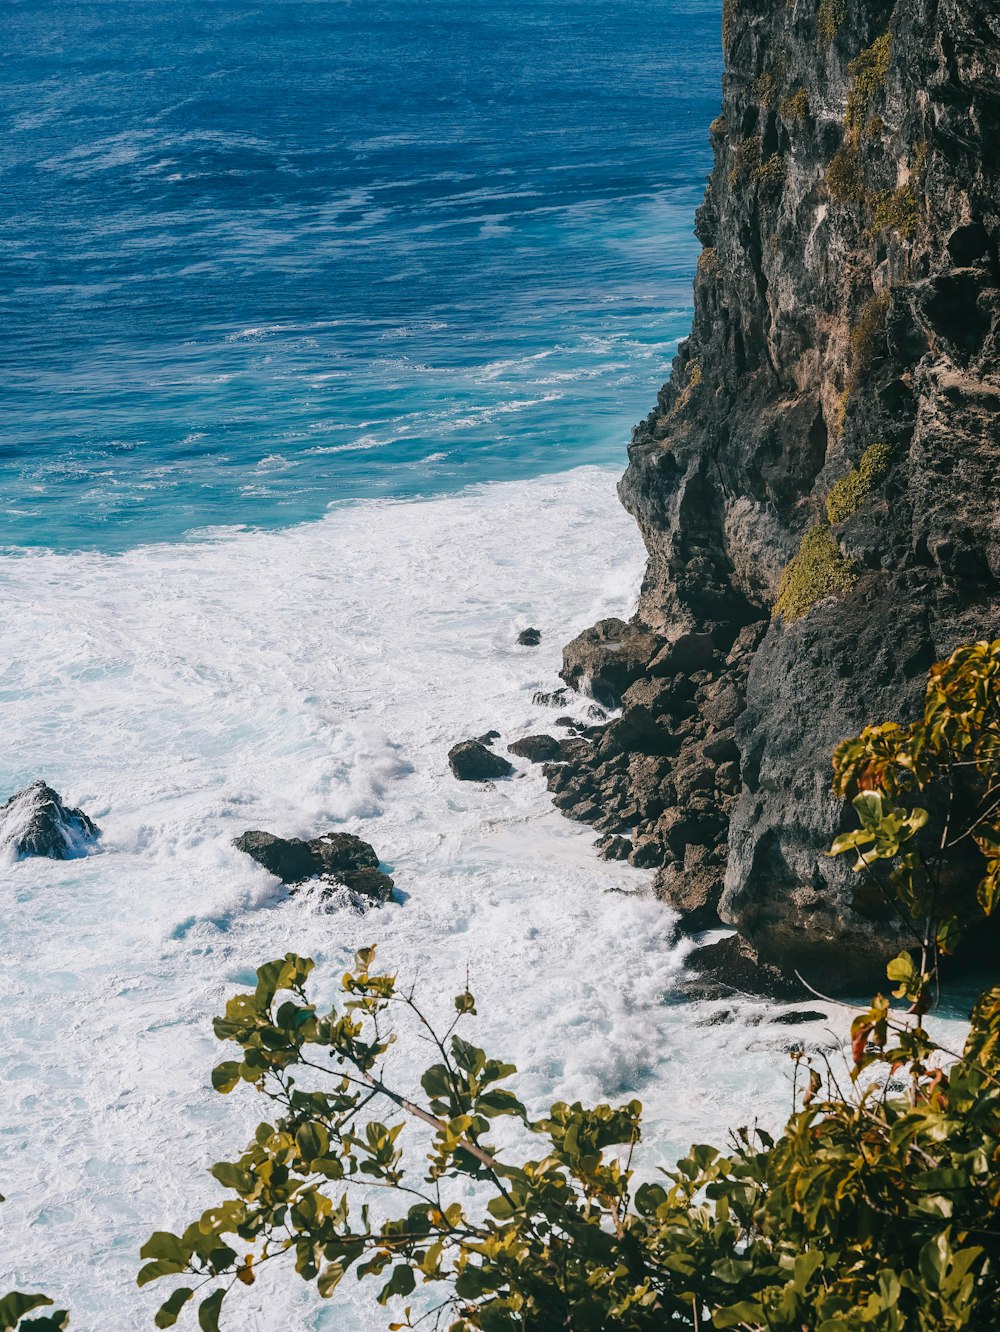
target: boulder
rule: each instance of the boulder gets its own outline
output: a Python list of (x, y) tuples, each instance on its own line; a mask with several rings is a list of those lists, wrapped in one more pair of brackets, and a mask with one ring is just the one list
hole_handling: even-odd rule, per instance
[(316, 878), (330, 887), (344, 887), (373, 902), (384, 903), (390, 899), (394, 886), (393, 879), (379, 870), (379, 857), (372, 846), (359, 837), (344, 833), (330, 833), (308, 841), (296, 838), (284, 839), (263, 831), (248, 831), (234, 841), (233, 846), (250, 856), (289, 887), (296, 887)]
[(688, 967), (702, 978), (728, 991), (736, 991), (782, 999), (801, 998), (803, 990), (801, 983), (792, 980), (777, 967), (762, 960), (751, 946), (738, 935), (734, 934), (716, 942), (696, 948), (686, 959)]
[(500, 738), (500, 733), (492, 729), (484, 734), (476, 738), (479, 743), (488, 747), (492, 747), (494, 741)]
[(285, 884), (298, 884), (320, 872), (310, 844), (299, 838), (285, 839), (264, 831), (250, 830), (234, 840), (233, 845), (256, 861)]
[(15, 858), (37, 856), (61, 860), (83, 856), (100, 835), (100, 829), (82, 810), (66, 806), (57, 792), (40, 779), (15, 794), (0, 809), (0, 853), (12, 854)]
[(625, 691), (646, 672), (647, 665), (657, 652), (661, 641), (637, 624), (629, 624), (616, 617), (600, 621), (577, 637), (564, 650), (561, 678), (574, 689), (589, 694), (599, 703), (616, 707)]
[(520, 632), (517, 637), (516, 641), (518, 645), (532, 647), (539, 646), (541, 639), (541, 631), (533, 627), (528, 627)]
[(722, 892), (724, 869), (706, 864), (688, 870), (673, 862), (658, 870), (654, 883), (654, 894), (680, 913), (679, 928), (685, 932), (696, 933), (720, 926), (718, 907)]
[(513, 742), (508, 747), (508, 752), (518, 757), (526, 758), (533, 763), (546, 763), (556, 760), (559, 755), (561, 746), (559, 741), (554, 737), (542, 734), (524, 737)]
[(595, 842), (595, 847), (600, 858), (609, 861), (626, 861), (631, 853), (632, 845), (630, 839), (619, 835), (607, 834)]
[(458, 743), (448, 752), (448, 759), (452, 772), (458, 780), (481, 782), (508, 776), (514, 772), (513, 766), (501, 756), (494, 753), (478, 740), (467, 740)]

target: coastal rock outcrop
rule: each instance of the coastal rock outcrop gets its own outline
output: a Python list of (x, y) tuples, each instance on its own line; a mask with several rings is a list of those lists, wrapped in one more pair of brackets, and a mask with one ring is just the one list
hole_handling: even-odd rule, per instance
[(514, 771), (513, 765), (501, 756), (495, 753), (479, 740), (467, 740), (458, 743), (448, 752), (448, 761), (453, 774), (458, 780), (480, 782), (501, 778), (511, 775)]
[(71, 859), (84, 855), (100, 836), (100, 830), (90, 817), (79, 809), (68, 807), (57, 792), (40, 779), (15, 794), (0, 808), (0, 855), (16, 858), (36, 856), (60, 860)]
[(649, 555), (637, 613), (631, 622), (604, 620), (566, 647), (562, 678), (623, 712), (585, 734), (586, 748), (548, 774), (557, 806), (607, 833), (632, 832), (631, 863), (658, 868), (658, 892), (681, 909), (696, 901), (740, 932), (710, 965), (730, 963), (745, 981), (758, 966), (804, 974), (821, 987), (867, 986), (902, 942), (893, 925), (867, 909), (848, 866), (823, 854), (844, 817), (830, 790), (832, 749), (869, 722), (913, 715), (929, 665), (965, 640), (996, 636), (1000, 626), (1000, 13), (991, 0), (796, 0), (725, 0), (723, 111), (710, 130), (716, 162), (695, 227), (703, 246), (695, 283), (693, 326), (653, 410), (634, 432), (619, 495), (639, 526)]
[(379, 857), (372, 846), (357, 836), (343, 833), (330, 833), (308, 841), (296, 838), (286, 839), (264, 831), (250, 830), (234, 840), (233, 845), (255, 860), (289, 887), (296, 887), (315, 878), (332, 887), (346, 887), (361, 898), (380, 904), (390, 900), (395, 882), (379, 870)]
[(516, 643), (521, 646), (535, 647), (539, 645), (541, 641), (541, 631), (533, 627), (528, 627), (521, 631), (517, 636)]

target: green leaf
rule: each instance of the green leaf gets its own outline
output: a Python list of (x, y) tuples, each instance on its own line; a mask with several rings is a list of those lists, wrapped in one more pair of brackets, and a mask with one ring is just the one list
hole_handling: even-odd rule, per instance
[(171, 1294), (158, 1311), (155, 1317), (155, 1326), (162, 1329), (172, 1327), (176, 1322), (180, 1312), (193, 1295), (193, 1290), (185, 1287), (180, 1287)]
[(764, 1317), (764, 1307), (755, 1301), (744, 1300), (732, 1305), (716, 1310), (713, 1316), (713, 1323), (716, 1328), (733, 1328), (745, 1323), (753, 1325), (761, 1323)]
[(226, 1061), (213, 1068), (211, 1078), (213, 1089), (225, 1095), (236, 1086), (240, 1080), (240, 1065), (238, 1061)]
[(416, 1277), (411, 1267), (406, 1264), (399, 1264), (394, 1268), (390, 1278), (377, 1297), (379, 1303), (384, 1305), (393, 1296), (404, 1297), (412, 1293), (416, 1285)]
[(5, 1332), (15, 1327), (17, 1323), (23, 1314), (40, 1307), (53, 1305), (53, 1300), (43, 1294), (31, 1294), (20, 1292), (12, 1292), (0, 1299), (0, 1328)]
[(198, 1325), (202, 1332), (219, 1332), (219, 1312), (222, 1307), (222, 1302), (226, 1297), (225, 1287), (214, 1291), (198, 1305)]
[(334, 1262), (327, 1266), (319, 1275), (317, 1279), (317, 1288), (322, 1298), (329, 1298), (344, 1277), (346, 1269), (340, 1262)]
[(175, 1235), (169, 1232), (158, 1231), (153, 1234), (140, 1249), (140, 1257), (146, 1259), (163, 1259), (179, 1262), (183, 1264), (187, 1262), (190, 1256), (190, 1249)]
[(148, 1263), (141, 1268), (137, 1278), (137, 1286), (142, 1287), (154, 1280), (167, 1276), (177, 1275), (185, 1269), (185, 1264), (175, 1260), (158, 1259)]

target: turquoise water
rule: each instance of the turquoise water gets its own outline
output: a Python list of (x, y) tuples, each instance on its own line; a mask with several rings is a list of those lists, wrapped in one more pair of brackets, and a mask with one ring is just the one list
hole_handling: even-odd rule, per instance
[(710, 161), (706, 128), (719, 102), (718, 0), (499, 0), (486, 6), (455, 0), (280, 0), (267, 4), (179, 0), (7, 0), (0, 94), (0, 166), (6, 203), (0, 279), (0, 545), (114, 551), (219, 525), (280, 526), (321, 515), (333, 501), (450, 492), (479, 481), (520, 479), (589, 462), (622, 462), (629, 425), (645, 413), (687, 326), (696, 247), (690, 225)]

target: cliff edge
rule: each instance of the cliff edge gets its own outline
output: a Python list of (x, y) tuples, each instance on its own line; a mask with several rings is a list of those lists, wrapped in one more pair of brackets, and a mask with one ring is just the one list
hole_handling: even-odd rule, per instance
[(566, 682), (624, 706), (619, 718), (582, 736), (574, 762), (548, 771), (557, 805), (617, 839), (628, 829), (632, 863), (657, 869), (658, 892), (701, 925), (718, 913), (761, 960), (839, 988), (865, 983), (900, 946), (895, 927), (843, 862), (823, 855), (843, 816), (830, 791), (830, 756), (836, 744), (868, 722), (912, 716), (929, 666), (960, 642), (1000, 632), (1000, 215), (1000, 14), (990, 0), (791, 0), (726, 0), (722, 30), (726, 59), (722, 113), (711, 129), (716, 161), (695, 226), (703, 247), (694, 288), (694, 324), (652, 412), (634, 431), (619, 495), (641, 529), (649, 557), (636, 619), (595, 625), (565, 650)]

